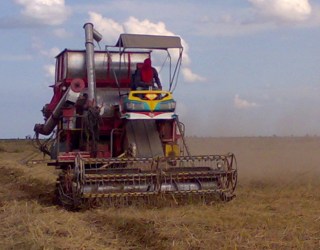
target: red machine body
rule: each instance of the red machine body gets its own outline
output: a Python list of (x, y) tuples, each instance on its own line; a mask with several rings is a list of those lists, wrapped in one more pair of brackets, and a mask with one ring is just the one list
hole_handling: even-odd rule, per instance
[[(36, 140), (41, 151), (49, 155), (52, 160), (51, 164), (62, 170), (57, 180), (57, 198), (62, 205), (74, 208), (91, 199), (104, 198), (116, 203), (118, 198), (127, 201), (131, 198), (142, 197), (148, 200), (152, 197), (165, 196), (180, 198), (192, 196), (209, 198), (218, 194), (224, 201), (234, 198), (233, 192), (237, 182), (237, 171), (233, 154), (191, 156), (184, 138), (184, 125), (179, 120), (175, 112), (176, 104), (172, 94), (181, 64), (183, 50), (180, 38), (175, 36), (159, 36), (128, 34), (122, 34), (113, 50), (95, 51), (92, 43), (101, 41), (101, 35), (94, 29), (92, 24), (88, 23), (84, 25), (86, 37), (86, 50), (64, 50), (56, 58), (55, 82), (53, 86), (53, 96), (50, 102), (43, 107), (44, 124), (35, 124)], [(145, 87), (146, 83), (140, 83), (143, 89), (138, 89), (135, 82), (140, 64), (150, 57), (153, 49), (165, 51), (167, 55), (169, 79), (164, 84), (165, 89), (157, 82), (158, 87), (152, 86)], [(177, 49), (176, 66), (172, 67), (169, 49)], [(51, 136), (47, 139), (41, 139), (40, 135)]]
[[(82, 50), (71, 50), (65, 49), (56, 58), (56, 64), (55, 83), (53, 86), (53, 96), (50, 102), (44, 106), (42, 111), (46, 121), (52, 120), (49, 125), (43, 124), (36, 124), (35, 131), (40, 134), (49, 135), (56, 128), (56, 138), (52, 148), (47, 150), (58, 166), (66, 167), (69, 162), (73, 162), (76, 155), (79, 154), (84, 157), (92, 157), (105, 158), (116, 157), (125, 152), (128, 146), (125, 140), (126, 135), (125, 126), (127, 120), (122, 117), (120, 112), (122, 99), (122, 96), (128, 95), (133, 75), (139, 63), (143, 62), (145, 58), (150, 58), (150, 51), (146, 52), (138, 51), (129, 51), (121, 54), (117, 51), (95, 51), (94, 55), (96, 86), (95, 87), (97, 98), (97, 105), (94, 109), (88, 98), (88, 82), (86, 65), (85, 61), (86, 51)], [(173, 120), (157, 121), (159, 133), (166, 143), (176, 144), (180, 135), (178, 132)], [(85, 118), (84, 113), (88, 113), (88, 109), (91, 116)], [(69, 97), (71, 92), (74, 97), (74, 101)]]

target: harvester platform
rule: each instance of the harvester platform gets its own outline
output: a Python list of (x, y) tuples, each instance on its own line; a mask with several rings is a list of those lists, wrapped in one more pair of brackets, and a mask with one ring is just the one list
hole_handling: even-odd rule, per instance
[[(226, 155), (214, 155), (168, 158), (131, 158), (97, 159), (85, 159), (80, 157), (76, 157), (75, 168), (66, 172), (57, 182), (60, 202), (65, 206), (75, 208), (93, 201), (106, 201), (111, 204), (122, 203), (130, 203), (138, 198), (142, 198), (147, 202), (153, 198), (170, 197), (174, 199), (177, 204), (181, 201), (197, 199), (202, 197), (207, 201), (211, 194), (216, 199), (217, 197), (225, 201), (230, 200), (234, 197), (234, 192), (237, 182), (237, 171), (235, 158), (233, 154)], [(116, 203), (114, 200), (122, 201)]]

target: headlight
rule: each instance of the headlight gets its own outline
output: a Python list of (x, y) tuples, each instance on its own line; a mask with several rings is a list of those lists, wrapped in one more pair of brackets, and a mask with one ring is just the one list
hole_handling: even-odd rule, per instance
[(148, 110), (148, 109), (145, 105), (145, 104), (140, 102), (136, 102), (130, 101), (131, 102), (127, 102), (125, 106), (126, 106), (126, 110), (131, 111), (137, 111), (144, 110)]
[(174, 111), (176, 106), (176, 102), (172, 100), (171, 101), (161, 102), (157, 104), (155, 110), (158, 111)]

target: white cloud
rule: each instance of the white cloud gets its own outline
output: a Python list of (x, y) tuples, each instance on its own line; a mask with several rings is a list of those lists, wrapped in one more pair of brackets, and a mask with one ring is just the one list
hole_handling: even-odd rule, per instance
[(59, 25), (63, 23), (67, 18), (69, 13), (65, 5), (64, 0), (13, 0), (18, 4), (22, 6), (23, 8), (21, 12), (23, 16), (27, 18), (27, 20), (35, 22), (40, 24), (53, 25)]
[[(98, 30), (103, 36), (105, 41), (109, 44), (115, 44), (119, 36), (119, 34), (124, 33), (147, 34), (154, 35), (161, 35), (174, 36), (177, 35), (167, 29), (164, 22), (159, 22), (155, 23), (147, 19), (141, 20), (134, 17), (130, 17), (122, 24), (110, 19), (104, 17), (100, 14), (95, 12), (89, 12), (89, 21), (93, 23), (96, 30)], [(182, 70), (184, 78), (187, 82), (199, 81), (203, 81), (205, 79), (199, 76), (191, 71), (188, 67), (191, 63), (188, 53), (189, 47), (187, 43), (182, 38), (181, 41), (184, 48), (183, 61), (183, 68)], [(178, 52), (176, 51), (171, 54), (171, 55), (174, 60), (178, 58)]]
[(277, 29), (284, 27), (288, 28), (313, 27), (320, 25), (320, 10), (319, 6), (315, 4), (311, 4), (309, 0), (246, 0), (250, 4), (248, 8), (237, 9), (236, 11), (232, 11), (220, 13), (218, 12), (210, 16), (204, 16), (199, 19), (199, 23), (193, 28), (198, 34), (205, 36), (237, 36)]
[(240, 98), (240, 97), (237, 93), (234, 98), (234, 107), (238, 109), (244, 109), (256, 107), (259, 105), (253, 102), (250, 102), (244, 99)]
[(55, 65), (51, 64), (53, 65), (45, 65), (43, 68), (45, 72), (45, 74), (47, 77), (52, 78), (55, 76)]
[(268, 17), (275, 18), (279, 19), (283, 21), (287, 21), (291, 22), (292, 21), (297, 22), (306, 20), (311, 14), (312, 10), (311, 6), (308, 0), (249, 0), (253, 5), (259, 11), (264, 15)]
[(42, 44), (41, 40), (36, 37), (33, 37), (32, 40), (31, 46), (34, 51), (38, 54), (42, 56), (47, 57), (51, 59), (57, 56), (61, 51), (59, 48), (55, 47), (54, 47), (50, 49), (45, 49), (43, 44)]
[(119, 34), (124, 33), (124, 30), (123, 25), (120, 24), (111, 19), (105, 18), (100, 14), (95, 12), (89, 12), (89, 22), (93, 23), (96, 30), (103, 35), (103, 40), (109, 44), (115, 44), (117, 39), (119, 36)]
[(129, 18), (124, 24), (124, 29), (126, 33), (146, 34), (161, 35), (165, 35), (172, 36), (175, 34), (174, 33), (167, 30), (165, 24), (162, 22), (154, 23), (146, 19), (139, 21), (137, 18), (133, 17), (129, 17)]
[(32, 46), (33, 50), (37, 52), (36, 53), (40, 54), (40, 55), (45, 57), (52, 58), (56, 57), (61, 51), (59, 48), (55, 47), (48, 49), (44, 48), (44, 46), (40, 40), (35, 37), (33, 39)]
[(190, 68), (183, 67), (185, 68), (182, 69), (182, 73), (184, 78), (187, 82), (201, 82), (205, 81), (205, 77), (200, 76), (192, 72)]

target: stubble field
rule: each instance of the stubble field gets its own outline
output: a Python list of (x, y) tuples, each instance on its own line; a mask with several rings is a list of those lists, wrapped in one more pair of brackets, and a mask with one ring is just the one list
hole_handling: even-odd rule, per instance
[(25, 162), (32, 153), (36, 151), (32, 146), (30, 141), (20, 140), (0, 140), (0, 249), (320, 249), (320, 137), (285, 137), (201, 138), (188, 137), (187, 141), (193, 154), (215, 154), (233, 152), (237, 157), (239, 176), (239, 182), (236, 192), (237, 196), (233, 201), (226, 203), (217, 203), (209, 206), (198, 204), (179, 206), (163, 206), (159, 208), (142, 207), (112, 208), (104, 207), (76, 212), (67, 211), (53, 203), (53, 197), (57, 171), (52, 167), (48, 167), (44, 164), (36, 164), (27, 166)]

